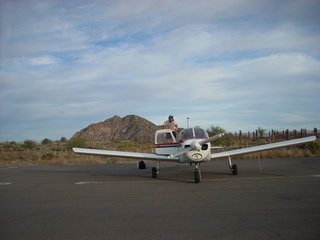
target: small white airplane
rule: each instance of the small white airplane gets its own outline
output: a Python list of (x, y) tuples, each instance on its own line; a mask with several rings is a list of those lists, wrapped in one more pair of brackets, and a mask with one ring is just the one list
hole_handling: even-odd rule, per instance
[(228, 151), (215, 153), (211, 153), (211, 142), (223, 136), (225, 134), (219, 134), (212, 137), (209, 137), (207, 132), (203, 129), (199, 127), (195, 127), (193, 128), (186, 128), (181, 131), (177, 139), (175, 137), (172, 130), (164, 129), (156, 131), (155, 136), (155, 154), (147, 153), (117, 151), (79, 148), (73, 148), (73, 151), (80, 154), (84, 154), (105, 156), (127, 158), (132, 158), (141, 160), (138, 164), (138, 169), (145, 169), (146, 166), (143, 160), (150, 160), (157, 161), (157, 167), (152, 167), (152, 177), (156, 179), (159, 172), (161, 160), (162, 161), (195, 164), (194, 179), (195, 183), (199, 183), (201, 180), (201, 173), (199, 167), (200, 163), (222, 158), (228, 158), (229, 167), (233, 175), (238, 175), (238, 169), (236, 164), (232, 164), (231, 157), (234, 156), (247, 154), (284, 147), (311, 142), (315, 140), (316, 136), (313, 136), (297, 139), (274, 143)]

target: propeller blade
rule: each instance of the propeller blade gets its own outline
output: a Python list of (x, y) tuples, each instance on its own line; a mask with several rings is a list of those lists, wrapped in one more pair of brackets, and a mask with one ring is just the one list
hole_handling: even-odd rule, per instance
[(218, 134), (214, 136), (207, 139), (202, 140), (198, 143), (201, 145), (205, 144), (206, 143), (214, 141), (222, 137), (223, 135), (224, 137), (224, 133), (220, 133), (222, 134)]
[(193, 150), (194, 147), (189, 146), (191, 147), (185, 148), (185, 149), (174, 154), (172, 154), (171, 153), (170, 158), (172, 158), (182, 155), (191, 150)]

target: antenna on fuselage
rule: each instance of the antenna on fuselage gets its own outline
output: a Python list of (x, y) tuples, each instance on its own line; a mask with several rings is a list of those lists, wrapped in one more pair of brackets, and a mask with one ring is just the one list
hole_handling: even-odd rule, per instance
[(187, 125), (189, 129), (190, 127), (190, 118), (188, 116), (187, 121)]

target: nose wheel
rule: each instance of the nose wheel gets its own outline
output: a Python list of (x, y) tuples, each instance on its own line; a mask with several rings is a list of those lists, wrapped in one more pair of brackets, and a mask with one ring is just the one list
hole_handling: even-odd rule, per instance
[(197, 163), (195, 166), (194, 177), (195, 184), (196, 183), (200, 183), (201, 179), (201, 172), (199, 167)]

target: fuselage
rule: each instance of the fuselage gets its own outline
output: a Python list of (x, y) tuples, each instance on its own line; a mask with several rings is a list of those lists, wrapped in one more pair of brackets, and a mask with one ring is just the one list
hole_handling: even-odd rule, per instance
[[(155, 150), (156, 154), (163, 155), (168, 155), (168, 156), (182, 153), (184, 154), (179, 155), (180, 161), (182, 163), (197, 163), (201, 162), (210, 161), (211, 153), (211, 146), (210, 142), (203, 144), (199, 144), (199, 142), (208, 139), (209, 137), (206, 131), (198, 126), (194, 128), (187, 128), (182, 130), (176, 138), (171, 130), (167, 129), (157, 131), (155, 137)], [(186, 151), (186, 149), (190, 149), (190, 147), (193, 149)]]

